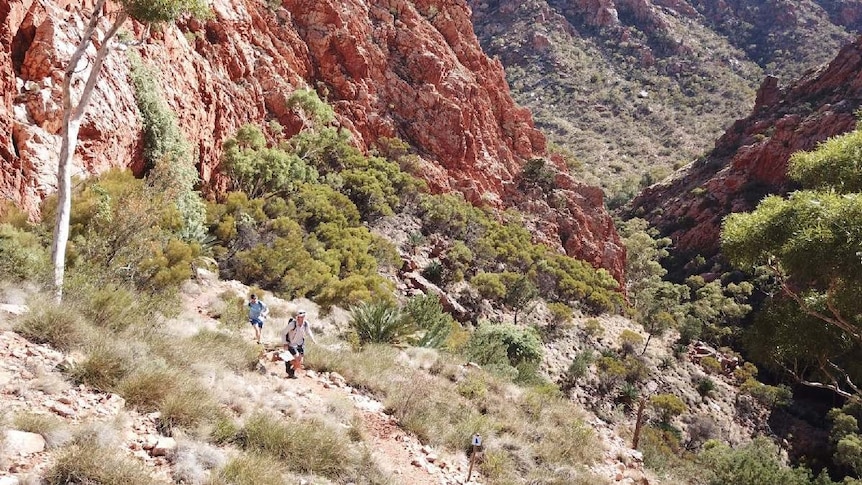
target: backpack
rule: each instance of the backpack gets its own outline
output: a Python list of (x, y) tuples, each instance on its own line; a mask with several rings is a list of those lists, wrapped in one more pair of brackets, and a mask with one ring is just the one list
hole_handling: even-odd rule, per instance
[(291, 317), (288, 321), (288, 324), (289, 328), (287, 334), (287, 339), (288, 343), (292, 340), (293, 334), (296, 331), (297, 327), (297, 323), (295, 319)]

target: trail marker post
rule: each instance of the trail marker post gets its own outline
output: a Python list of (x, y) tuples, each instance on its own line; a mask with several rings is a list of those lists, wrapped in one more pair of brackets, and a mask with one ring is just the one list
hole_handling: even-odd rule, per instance
[(471, 442), (472, 446), (472, 450), (470, 458), (470, 462), (466, 481), (469, 482), (471, 477), (473, 468), (476, 461), (480, 457), (483, 452), (482, 437), (477, 433), (472, 436)]

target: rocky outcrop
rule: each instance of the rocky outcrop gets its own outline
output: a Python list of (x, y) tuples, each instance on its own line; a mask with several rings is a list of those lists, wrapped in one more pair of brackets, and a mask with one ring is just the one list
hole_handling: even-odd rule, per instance
[(716, 143), (713, 152), (681, 170), (668, 181), (651, 187), (642, 192), (626, 209), (626, 215), (644, 217), (673, 239), (678, 249), (692, 254), (713, 255), (718, 250), (721, 219), (729, 213), (752, 210), (765, 194), (783, 193), (794, 187), (786, 176), (787, 162), (794, 152), (811, 149), (827, 138), (852, 130), (856, 124), (854, 113), (862, 104), (862, 37), (841, 50), (832, 62), (789, 86), (780, 89), (775, 78), (767, 78), (758, 92), (756, 105), (750, 116), (734, 123)]
[[(545, 137), (534, 128), (530, 112), (512, 102), (501, 64), (485, 56), (472, 30), (469, 7), (463, 0), (452, 2), (395, 0), (391, 2), (284, 0), (280, 6), (254, 0), (213, 0), (211, 20), (187, 19), (171, 27), (153, 30), (138, 49), (146, 63), (159, 75), (165, 98), (178, 117), (180, 127), (196, 151), (201, 178), (212, 195), (227, 185), (218, 169), (223, 142), (244, 124), (278, 120), (291, 135), (299, 130), (302, 122), (287, 105), (287, 98), (296, 88), (313, 88), (335, 108), (339, 124), (352, 134), (355, 145), (366, 150), (382, 137), (398, 137), (410, 143), (424, 160), (423, 175), (434, 192), (460, 191), (471, 201), (502, 208), (513, 195), (508, 188), (526, 159), (545, 153)], [(36, 217), (40, 200), (53, 190), (60, 128), (59, 89), (63, 70), (92, 3), (12, 1), (0, 5), (0, 41), (3, 45), (0, 75), (0, 199), (10, 199)], [(120, 48), (109, 55), (83, 123), (73, 173), (84, 175), (98, 173), (112, 166), (130, 167), (139, 175), (143, 170), (141, 125), (129, 79), (129, 67), (125, 53)], [(604, 239), (567, 244), (577, 257), (587, 257), (580, 247), (600, 247), (603, 254), (615, 254), (616, 263), (592, 261), (607, 267), (620, 279), (623, 254), (615, 234), (601, 234)], [(599, 207), (583, 207), (579, 214), (596, 214), (602, 221), (577, 221), (577, 225), (608, 226), (611, 218)], [(144, 37), (142, 26), (129, 21), (123, 34)], [(556, 234), (547, 234), (550, 241), (559, 239)]]

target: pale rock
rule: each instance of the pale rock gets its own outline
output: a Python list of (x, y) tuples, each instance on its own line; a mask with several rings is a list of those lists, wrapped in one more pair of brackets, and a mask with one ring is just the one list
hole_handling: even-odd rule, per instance
[(9, 429), (4, 434), (4, 452), (11, 454), (19, 454), (25, 456), (44, 451), (46, 444), (44, 439), (41, 435), (17, 430)]

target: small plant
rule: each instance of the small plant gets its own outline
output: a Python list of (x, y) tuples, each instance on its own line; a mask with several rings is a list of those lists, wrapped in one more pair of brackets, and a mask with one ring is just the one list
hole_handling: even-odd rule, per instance
[(82, 316), (67, 306), (59, 306), (49, 302), (43, 302), (32, 311), (26, 314), (15, 327), (15, 331), (30, 340), (36, 343), (48, 344), (60, 350), (70, 350), (82, 342), (85, 338), (87, 330), (86, 322)]
[(167, 483), (153, 478), (144, 466), (132, 457), (124, 453), (117, 453), (116, 449), (99, 445), (94, 442), (86, 442), (74, 444), (62, 450), (55, 462), (44, 475), (45, 483), (49, 485), (63, 485), (73, 483), (104, 484), (149, 485)]
[(785, 406), (790, 403), (792, 396), (792, 392), (788, 386), (783, 385), (773, 386), (762, 383), (753, 378), (750, 378), (740, 386), (740, 393), (751, 395), (753, 397), (762, 404), (771, 408)]
[(604, 335), (604, 328), (599, 320), (595, 318), (588, 318), (584, 323), (584, 329), (588, 335), (595, 338)]
[(44, 438), (48, 448), (55, 448), (64, 444), (70, 440), (72, 435), (65, 422), (59, 418), (53, 415), (26, 413), (21, 413), (14, 416), (12, 423), (15, 428), (22, 431), (39, 434)]
[(631, 330), (625, 328), (619, 336), (623, 355), (630, 355), (635, 353), (636, 349), (642, 346), (644, 341), (643, 337), (639, 334)]
[(233, 485), (281, 485), (286, 483), (284, 475), (287, 471), (285, 465), (279, 460), (269, 455), (252, 452), (247, 452), (239, 455), (229, 461), (218, 473), (218, 477)]
[(387, 302), (379, 302), (375, 303), (362, 303), (352, 308), (350, 326), (357, 333), (360, 344), (379, 343), (395, 343), (413, 334), (416, 329), (405, 316), (403, 312), (394, 305)]
[(722, 366), (719, 360), (711, 356), (707, 356), (700, 359), (700, 364), (704, 369), (706, 371), (711, 374), (720, 374), (722, 371)]
[(697, 381), (696, 388), (697, 392), (703, 397), (708, 397), (716, 388), (715, 384), (713, 380), (707, 377), (703, 377)]
[(443, 282), (443, 278), (444, 268), (440, 261), (435, 259), (430, 262), (421, 272), (422, 276), (431, 282), (438, 285)]
[(594, 355), (591, 349), (585, 349), (585, 350), (576, 354), (569, 366), (562, 380), (561, 386), (564, 390), (568, 390), (574, 387), (579, 380), (586, 376), (588, 370), (594, 359)]
[(658, 394), (651, 397), (649, 402), (652, 409), (657, 413), (662, 424), (669, 424), (672, 419), (686, 412), (688, 408), (680, 398), (672, 394)]

